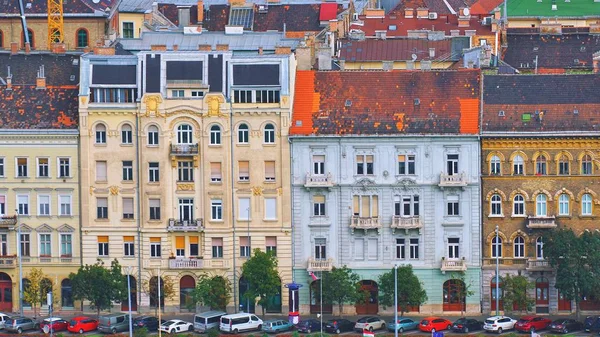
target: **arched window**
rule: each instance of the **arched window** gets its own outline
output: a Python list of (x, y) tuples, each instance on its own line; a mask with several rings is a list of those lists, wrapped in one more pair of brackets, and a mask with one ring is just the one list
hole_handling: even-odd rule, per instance
[(501, 164), (500, 159), (498, 156), (494, 155), (491, 159), (490, 164), (490, 174), (493, 175), (500, 175), (501, 173)]
[(103, 124), (97, 124), (95, 128), (95, 143), (98, 144), (106, 144), (106, 126)]
[(127, 124), (124, 124), (121, 129), (121, 143), (124, 144), (132, 144), (132, 129), (131, 125)]
[(585, 194), (582, 196), (581, 203), (581, 215), (592, 215), (592, 196), (589, 194)]
[(561, 155), (559, 158), (558, 169), (558, 173), (561, 175), (569, 175), (570, 172), (569, 167), (569, 159), (565, 154), (561, 154)]
[(514, 258), (524, 258), (525, 256), (525, 241), (523, 237), (521, 236), (517, 236), (514, 240), (514, 245), (513, 243), (514, 249)]
[(570, 200), (569, 195), (568, 195), (564, 193), (559, 196), (559, 215), (569, 215), (569, 202)]
[(157, 126), (153, 125), (152, 125), (148, 127), (148, 132), (147, 139), (148, 145), (152, 145), (154, 146), (159, 145), (159, 131)]
[(264, 143), (268, 143), (270, 144), (275, 143), (275, 128), (272, 124), (268, 123), (270, 124), (265, 125), (264, 132)]
[(213, 125), (210, 130), (210, 145), (220, 145), (221, 143), (221, 130), (220, 126), (216, 125)]
[[(27, 30), (30, 44), (31, 49), (34, 49), (34, 31), (28, 28)], [(26, 43), (24, 35), (22, 31), (22, 43), (24, 49), (25, 47), (25, 43)]]
[(83, 48), (88, 46), (88, 31), (85, 29), (84, 28), (80, 28), (76, 33), (77, 43), (77, 48)]
[(249, 129), (248, 125), (244, 123), (245, 124), (240, 124), (238, 128), (238, 143), (241, 144), (247, 144), (249, 141)]
[(593, 172), (592, 160), (591, 156), (586, 154), (582, 159), (581, 164), (581, 174), (584, 175), (591, 175)]
[(543, 155), (541, 155), (537, 158), (536, 163), (536, 175), (546, 175), (547, 173), (547, 160), (545, 156)]
[(524, 173), (524, 161), (522, 157), (520, 155), (516, 155), (513, 159), (513, 175), (523, 175)]
[(513, 201), (513, 215), (524, 215), (525, 213), (524, 207), (525, 203), (524, 202), (524, 197), (520, 194), (518, 194), (514, 196)]
[(543, 250), (544, 242), (543, 244), (543, 239), (541, 236), (536, 239), (536, 258), (538, 259), (542, 259), (544, 258), (543, 254)]
[(188, 124), (182, 124), (178, 126), (177, 131), (177, 140), (178, 144), (192, 144), (192, 126)]
[(496, 194), (494, 194), (491, 198), (490, 204), (491, 208), (491, 215), (495, 215), (497, 216), (502, 215), (502, 204), (500, 195)]
[(491, 247), (492, 251), (491, 250), (492, 256), (490, 257), (494, 258), (498, 257), (502, 257), (502, 238), (498, 236), (494, 236), (492, 239), (492, 243)]
[(540, 217), (544, 217), (547, 216), (547, 198), (545, 194), (539, 194), (536, 198), (536, 215)]

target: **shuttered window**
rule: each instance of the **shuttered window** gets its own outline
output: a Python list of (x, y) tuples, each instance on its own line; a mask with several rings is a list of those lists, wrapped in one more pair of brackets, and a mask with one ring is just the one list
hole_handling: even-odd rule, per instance
[(210, 162), (211, 172), (211, 182), (221, 182), (222, 180), (221, 167), (221, 163), (219, 162), (212, 162), (211, 164)]
[(239, 170), (239, 178), (238, 176), (239, 181), (249, 181), (249, 162), (247, 161), (240, 161), (238, 162)]
[(107, 181), (107, 162), (105, 161), (97, 161), (96, 164), (96, 181)]
[(274, 181), (276, 180), (275, 171), (275, 162), (273, 161), (265, 161), (265, 181)]

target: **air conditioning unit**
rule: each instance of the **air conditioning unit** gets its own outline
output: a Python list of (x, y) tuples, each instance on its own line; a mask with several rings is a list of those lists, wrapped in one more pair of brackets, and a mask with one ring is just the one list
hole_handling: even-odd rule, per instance
[(492, 21), (492, 17), (485, 17), (483, 20), (482, 24), (485, 25), (491, 25)]
[(267, 13), (268, 11), (268, 6), (263, 4), (264, 5), (259, 5), (258, 8), (258, 12), (261, 13)]
[(428, 19), (432, 20), (436, 20), (438, 18), (438, 14), (435, 12), (430, 12), (428, 15)]

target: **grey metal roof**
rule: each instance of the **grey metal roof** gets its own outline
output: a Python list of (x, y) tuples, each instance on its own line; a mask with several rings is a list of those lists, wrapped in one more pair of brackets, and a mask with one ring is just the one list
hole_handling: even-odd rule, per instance
[(212, 45), (215, 50), (217, 44), (225, 44), (229, 45), (229, 50), (235, 51), (256, 50), (261, 47), (265, 50), (273, 50), (277, 47), (290, 47), (294, 50), (301, 40), (285, 38), (284, 34), (279, 32), (245, 32), (239, 35), (228, 35), (223, 32), (203, 32), (200, 34), (184, 34), (181, 32), (144, 32), (140, 39), (118, 39), (124, 50), (137, 51), (150, 50), (152, 45), (166, 45), (168, 50), (173, 50), (174, 45), (178, 45), (178, 50), (187, 51), (198, 50), (198, 45)]

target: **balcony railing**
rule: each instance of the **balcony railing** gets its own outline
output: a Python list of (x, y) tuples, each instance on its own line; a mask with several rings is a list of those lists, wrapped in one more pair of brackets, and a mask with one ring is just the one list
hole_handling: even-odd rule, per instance
[(171, 154), (174, 155), (189, 156), (193, 155), (197, 155), (199, 150), (198, 144), (197, 143), (195, 144), (171, 144)]
[(171, 218), (168, 222), (167, 230), (170, 232), (200, 232), (204, 231), (203, 219), (187, 220), (178, 220)]
[(443, 257), (441, 266), (441, 270), (444, 274), (446, 271), (455, 272), (463, 272), (467, 270), (467, 266), (466, 261), (464, 258), (460, 259), (448, 259), (444, 258)]
[(331, 173), (327, 173), (326, 175), (318, 175), (310, 173), (306, 173), (305, 187), (333, 187), (334, 183), (333, 184), (333, 179)]
[(203, 259), (187, 258), (177, 258), (173, 259), (169, 259), (169, 268), (172, 269), (202, 269), (204, 266), (203, 261), (204, 263)]
[(527, 263), (526, 270), (531, 271), (552, 271), (553, 269), (547, 260), (543, 259), (531, 259), (527, 261)]
[[(524, 268), (526, 265), (528, 260), (525, 258), (502, 258), (502, 257), (498, 259), (498, 265), (501, 266), (514, 267), (519, 268)], [(496, 258), (484, 258), (483, 261), (483, 265), (484, 267), (489, 266), (496, 266)]]
[(16, 261), (16, 256), (0, 256), (0, 269), (9, 268), (15, 268), (17, 264)]
[(467, 185), (467, 178), (465, 173), (464, 172), (456, 174), (447, 174), (442, 172), (440, 175), (440, 181), (439, 186), (442, 187), (462, 187)]
[[(75, 258), (71, 256), (41, 256), (37, 257), (23, 256), (22, 255), (21, 260), (24, 264), (79, 264), (79, 258)], [(18, 257), (17, 260), (18, 262)]]
[(558, 227), (555, 221), (555, 216), (547, 216), (543, 217), (537, 216), (528, 216), (527, 228), (532, 229), (550, 229)]
[(12, 227), (16, 225), (17, 221), (17, 220), (16, 216), (0, 216), (0, 227)]
[(353, 233), (355, 229), (365, 230), (374, 229), (380, 230), (381, 226), (380, 217), (362, 217), (353, 215), (351, 219), (351, 222), (350, 227)]
[(316, 259), (312, 257), (308, 259), (307, 270), (308, 272), (321, 271), (331, 271), (331, 270), (333, 266), (333, 260), (331, 259)]
[(411, 229), (419, 229), (423, 227), (423, 225), (420, 216), (412, 216), (408, 217), (398, 216), (393, 216), (392, 221), (391, 228), (395, 234), (395, 230), (400, 229), (407, 231)]

